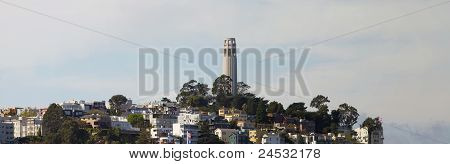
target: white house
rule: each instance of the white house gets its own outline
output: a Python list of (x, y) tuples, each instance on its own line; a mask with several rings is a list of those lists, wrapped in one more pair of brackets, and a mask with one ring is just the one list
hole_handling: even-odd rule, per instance
[(126, 118), (119, 116), (110, 116), (111, 118), (111, 127), (114, 128), (118, 128), (125, 131), (138, 131), (141, 129), (137, 128), (132, 127), (132, 125), (128, 122)]
[[(73, 110), (71, 111), (79, 110), (83, 110), (83, 108), (78, 101), (72, 100), (73, 101), (68, 101), (61, 103), (60, 102), (60, 106), (64, 109), (62, 110)], [(80, 101), (83, 102), (84, 104), (84, 101)]]
[(178, 123), (182, 124), (186, 124), (195, 125), (201, 121), (201, 115), (199, 114), (184, 113), (180, 113), (178, 117)]
[(358, 142), (364, 144), (368, 144), (369, 140), (368, 128), (358, 128), (354, 130), (356, 132), (356, 136), (355, 137)]
[(361, 127), (363, 128), (358, 128), (354, 130), (356, 132), (356, 136), (355, 137), (358, 142), (364, 144), (368, 144), (369, 142), (369, 135), (371, 135), (371, 144), (383, 144), (384, 137), (383, 134), (383, 130), (381, 129), (372, 131), (372, 134), (369, 134), (368, 129), (367, 127)]

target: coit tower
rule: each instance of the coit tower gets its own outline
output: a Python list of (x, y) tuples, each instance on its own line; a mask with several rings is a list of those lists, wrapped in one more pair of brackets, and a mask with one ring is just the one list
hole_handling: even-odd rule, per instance
[(235, 38), (228, 38), (224, 40), (224, 46), (223, 65), (223, 74), (230, 77), (232, 81), (232, 89), (231, 91), (233, 95), (236, 95), (237, 93), (237, 67), (236, 48), (236, 42)]

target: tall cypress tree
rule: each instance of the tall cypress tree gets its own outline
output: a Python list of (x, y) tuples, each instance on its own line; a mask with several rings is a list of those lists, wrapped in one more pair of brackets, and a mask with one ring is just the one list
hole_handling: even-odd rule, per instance
[(55, 144), (61, 143), (61, 140), (59, 135), (58, 134), (58, 130), (61, 128), (64, 121), (64, 114), (61, 106), (58, 105), (53, 103), (48, 108), (43, 118), (42, 127), (42, 134), (44, 138), (44, 142), (46, 143)]
[(257, 106), (256, 115), (256, 122), (259, 123), (266, 123), (268, 122), (267, 113), (267, 101), (265, 100), (261, 101), (259, 101)]

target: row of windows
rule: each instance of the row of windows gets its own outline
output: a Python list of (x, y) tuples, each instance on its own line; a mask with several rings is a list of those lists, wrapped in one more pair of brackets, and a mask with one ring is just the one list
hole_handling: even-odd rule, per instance
[(3, 134), (15, 134), (12, 132), (7, 132), (9, 131), (4, 132), (6, 131), (1, 131), (0, 133)]
[(2, 129), (13, 129), (15, 127), (11, 126), (1, 126)]

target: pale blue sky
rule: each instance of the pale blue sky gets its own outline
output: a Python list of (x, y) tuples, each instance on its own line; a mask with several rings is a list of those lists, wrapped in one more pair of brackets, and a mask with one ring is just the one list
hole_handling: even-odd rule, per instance
[[(220, 48), (225, 37), (236, 37), (239, 47), (254, 47), (263, 49), (274, 47), (294, 47), (303, 48), (306, 44), (316, 42), (441, 2), (437, 0), (363, 1), (284, 1), (267, 0), (263, 1), (190, 1), (184, 0), (175, 2), (157, 1), (146, 2), (137, 0), (124, 1), (116, 0), (70, 0), (66, 1), (50, 0), (29, 1), (15, 0), (15, 4), (150, 47), (161, 48), (191, 47), (197, 50), (202, 47)], [(448, 122), (450, 115), (446, 102), (450, 98), (449, 55), (450, 4), (446, 4), (366, 30), (313, 47), (304, 73), (311, 95), (323, 94), (331, 97), (333, 109), (344, 101), (358, 108), (361, 112), (373, 116), (382, 116), (385, 120), (403, 123), (425, 123), (430, 125), (436, 121)], [(112, 38), (7, 5), (0, 3), (0, 106), (45, 106), (51, 103), (74, 99), (95, 100), (107, 100), (112, 94), (122, 94), (141, 102), (159, 99), (163, 95), (156, 95), (149, 97), (139, 97), (137, 81), (138, 47)], [(311, 97), (284, 96), (267, 98), (288, 104), (297, 101), (309, 101)], [(276, 78), (289, 76), (288, 71), (282, 67), (273, 69)], [(183, 64), (181, 68), (192, 68), (199, 71), (196, 65)], [(218, 75), (221, 71), (221, 65), (211, 68)], [(250, 77), (247, 83), (254, 86), (256, 81)], [(255, 64), (249, 63), (249, 68)]]

